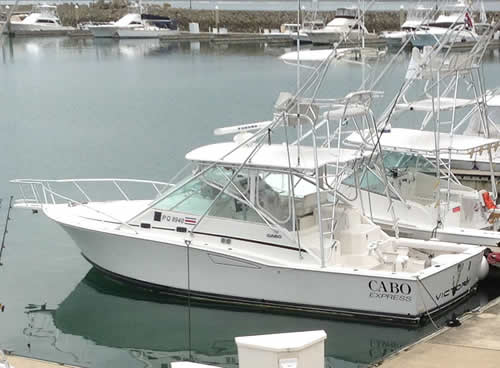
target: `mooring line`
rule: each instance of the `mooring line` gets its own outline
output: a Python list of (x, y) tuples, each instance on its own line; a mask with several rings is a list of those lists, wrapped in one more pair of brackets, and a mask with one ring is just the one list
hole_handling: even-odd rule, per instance
[(1, 261), (4, 248), (5, 248), (5, 241), (6, 235), (8, 232), (8, 223), (10, 219), (10, 211), (12, 207), (13, 196), (10, 196), (9, 205), (7, 211), (7, 215), (4, 228), (1, 246), (0, 247), (0, 266), (2, 266), (3, 265)]

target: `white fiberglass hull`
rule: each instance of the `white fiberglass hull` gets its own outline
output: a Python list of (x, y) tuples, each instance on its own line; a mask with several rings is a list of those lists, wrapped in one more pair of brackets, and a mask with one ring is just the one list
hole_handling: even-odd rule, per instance
[(409, 32), (403, 31), (394, 31), (392, 32), (384, 32), (381, 34), (381, 38), (384, 39), (389, 47), (399, 47), (403, 45), (411, 35)]
[(114, 25), (88, 25), (87, 27), (88, 29), (92, 34), (95, 38), (109, 38), (116, 37), (117, 31), (122, 28)]
[(74, 30), (76, 28), (66, 26), (46, 24), (31, 24), (19, 22), (11, 22), (9, 28), (10, 26), (10, 32), (14, 33), (17, 32), (32, 32), (51, 31), (55, 32), (57, 31), (61, 32)]
[[(203, 243), (199, 244), (191, 243), (189, 249), (189, 276), (188, 267), (187, 246), (183, 239), (189, 239), (189, 234), (163, 230), (171, 240), (157, 241), (140, 232), (136, 234), (129, 230), (99, 229), (99, 224), (83, 227), (53, 218), (64, 228), (91, 263), (117, 276), (158, 287), (164, 287), (180, 293), (190, 289), (193, 296), (217, 301), (264, 305), (281, 309), (312, 312), (376, 317), (415, 324), (424, 315), (440, 310), (466, 296), (477, 284), (482, 253), (473, 247), (458, 256), (461, 264), (456, 263), (457, 257), (449, 265), (413, 274), (351, 269), (314, 268), (302, 264), (298, 257), (296, 263), (284, 262), (280, 264), (265, 258), (245, 257), (230, 246), (216, 250)], [(277, 248), (279, 252), (297, 254), (297, 251)]]
[(139, 39), (152, 38), (158, 38), (165, 35), (171, 35), (178, 34), (178, 31), (162, 29), (155, 30), (139, 29), (134, 29), (130, 28), (128, 29), (118, 29), (115, 33), (115, 37), (122, 38), (135, 38)]
[(413, 35), (411, 43), (415, 47), (433, 46), (443, 37), (447, 37), (450, 42), (457, 44), (465, 42), (477, 41), (477, 36), (469, 31), (450, 31), (453, 33), (449, 35), (445, 33), (449, 30), (439, 28), (433, 29), (433, 28), (428, 31), (416, 31)]
[[(346, 34), (339, 32), (315, 31), (310, 32), (306, 32), (309, 40), (314, 44), (332, 44), (336, 42), (339, 42), (345, 39), (347, 36), (348, 41), (356, 42), (357, 41), (361, 41), (362, 37), (361, 33), (355, 32), (351, 32), (346, 36)], [(365, 32), (364, 39), (375, 39), (377, 36), (373, 34), (366, 34)]]

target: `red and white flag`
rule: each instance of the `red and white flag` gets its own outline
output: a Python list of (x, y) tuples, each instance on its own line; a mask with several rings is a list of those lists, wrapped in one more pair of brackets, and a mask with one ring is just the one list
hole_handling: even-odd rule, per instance
[(473, 28), (473, 22), (471, 17), (467, 11), (465, 14), (465, 22), (466, 28), (471, 29)]

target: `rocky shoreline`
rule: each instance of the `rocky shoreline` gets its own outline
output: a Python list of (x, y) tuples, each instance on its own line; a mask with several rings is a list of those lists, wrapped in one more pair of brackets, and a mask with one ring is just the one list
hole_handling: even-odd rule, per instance
[[(283, 23), (296, 23), (297, 13), (293, 11), (241, 11), (219, 10), (219, 26), (227, 28), (230, 32), (259, 32), (265, 29), (279, 29)], [(113, 3), (96, 3), (89, 6), (81, 5), (77, 8), (72, 4), (63, 4), (58, 6), (58, 14), (63, 24), (75, 26), (79, 23), (94, 22), (107, 22), (116, 20), (127, 13), (127, 7), (121, 4)], [(200, 31), (207, 31), (216, 25), (215, 21), (216, 17), (215, 10), (196, 10), (173, 8), (167, 4), (161, 5), (148, 6), (147, 13), (166, 16), (176, 19), (181, 30), (188, 30), (188, 23), (193, 22), (199, 23)], [(400, 11), (372, 11), (365, 14), (365, 25), (369, 31), (378, 32), (386, 30), (395, 30), (399, 28), (402, 19), (404, 20), (405, 15), (401, 16)], [(326, 21), (331, 20), (335, 15), (335, 11), (324, 11), (318, 13), (320, 18)], [(500, 12), (488, 12), (488, 19), (500, 19)], [(17, 11), (29, 11), (31, 6), (19, 6)]]

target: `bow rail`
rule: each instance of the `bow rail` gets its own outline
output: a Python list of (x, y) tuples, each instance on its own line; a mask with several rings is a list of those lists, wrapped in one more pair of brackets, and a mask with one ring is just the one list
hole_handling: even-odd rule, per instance
[[(153, 199), (158, 195), (162, 194), (165, 190), (172, 186), (172, 184), (158, 181), (135, 179), (111, 178), (94, 178), (90, 179), (19, 179), (11, 180), (11, 183), (17, 184), (22, 197), (14, 201), (14, 207), (21, 207), (40, 208), (45, 204), (58, 204), (57, 198), (67, 201), (84, 204), (92, 201), (91, 197), (88, 192), (84, 188), (84, 184), (108, 183), (112, 185), (120, 195), (120, 199), (128, 201), (132, 200), (131, 195), (126, 192), (124, 185), (142, 185), (146, 184), (150, 187), (153, 197), (148, 197), (148, 199)], [(53, 185), (72, 184), (77, 193), (82, 196), (82, 200), (72, 198), (66, 195), (60, 193), (56, 193), (52, 188)]]

